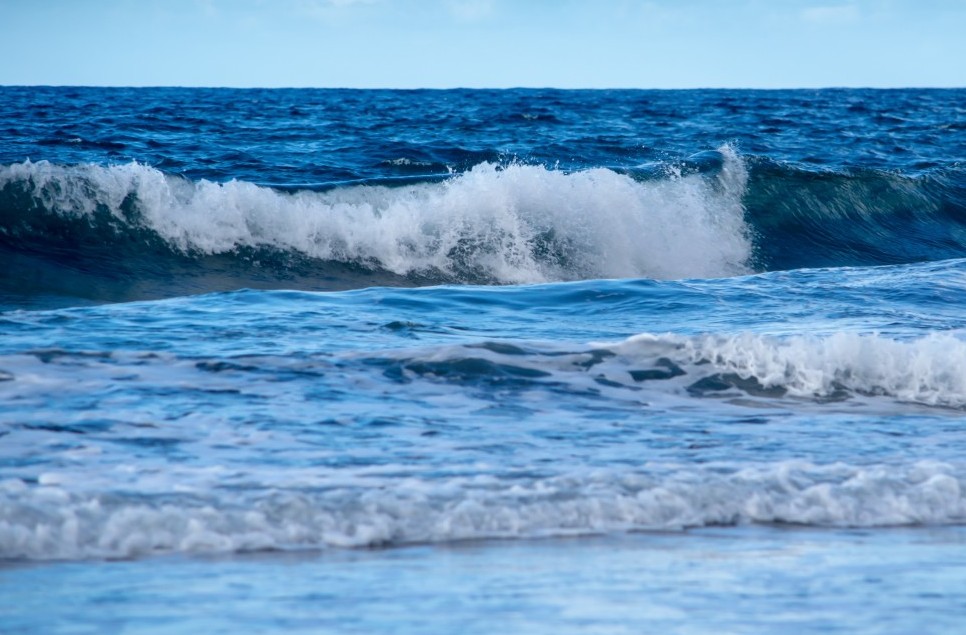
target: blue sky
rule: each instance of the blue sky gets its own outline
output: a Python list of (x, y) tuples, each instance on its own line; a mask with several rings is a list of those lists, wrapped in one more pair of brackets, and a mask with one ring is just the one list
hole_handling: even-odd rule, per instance
[(509, 87), (514, 86), (672, 88), (711, 87), (966, 86), (966, 0), (0, 0), (0, 84), (377, 87)]

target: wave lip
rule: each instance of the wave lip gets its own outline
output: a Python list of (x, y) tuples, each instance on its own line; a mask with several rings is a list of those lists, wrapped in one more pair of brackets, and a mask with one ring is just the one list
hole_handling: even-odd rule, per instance
[(409, 479), (373, 483), (365, 488), (333, 488), (317, 491), (271, 490), (249, 497), (171, 495), (163, 498), (71, 492), (59, 486), (30, 486), (16, 479), (0, 483), (0, 559), (59, 559), (124, 558), (171, 552), (211, 553), (279, 549), (383, 546), (499, 538), (530, 538), (635, 531), (669, 531), (703, 526), (774, 523), (819, 527), (866, 527), (956, 524), (966, 521), (966, 475), (949, 465), (927, 462), (903, 466), (816, 465), (803, 462), (783, 462), (736, 469), (674, 468), (662, 473), (597, 471), (538, 478), (466, 477), (441, 481)]

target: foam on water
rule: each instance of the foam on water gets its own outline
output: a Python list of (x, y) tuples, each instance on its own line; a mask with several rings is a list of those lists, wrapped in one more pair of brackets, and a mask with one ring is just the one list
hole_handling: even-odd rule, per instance
[(400, 379), (419, 377), (463, 382), (486, 374), (515, 376), (518, 381), (541, 382), (543, 377), (598, 391), (597, 385), (639, 388), (697, 396), (718, 396), (741, 393), (767, 398), (790, 397), (823, 400), (840, 400), (856, 396), (889, 398), (904, 402), (955, 408), (966, 408), (966, 343), (959, 333), (934, 333), (915, 339), (893, 339), (882, 335), (841, 332), (826, 336), (800, 336), (778, 337), (753, 333), (713, 335), (640, 334), (620, 343), (601, 343), (585, 349), (531, 348), (495, 344), (443, 347), (416, 352), (404, 351), (386, 354)]
[(743, 380), (753, 380), (757, 388), (776, 388), (796, 397), (832, 397), (842, 392), (893, 397), (901, 401), (960, 408), (966, 406), (966, 342), (951, 333), (935, 333), (913, 340), (896, 340), (881, 336), (841, 332), (825, 337), (802, 337), (777, 338), (755, 334), (686, 336), (641, 334), (614, 348), (616, 352), (630, 359), (671, 359), (706, 377), (715, 373), (725, 389), (742, 386), (720, 374), (732, 374)]
[(667, 467), (653, 471), (628, 472), (601, 470), (538, 478), (485, 476), (443, 479), (360, 478), (358, 486), (259, 491), (245, 495), (228, 489), (201, 495), (94, 494), (74, 492), (62, 485), (30, 485), (16, 479), (0, 483), (0, 558), (56, 559), (115, 558), (167, 552), (226, 552), (268, 549), (354, 547), (494, 538), (525, 538), (648, 530), (679, 530), (691, 527), (756, 523), (788, 523), (812, 526), (868, 527), (958, 523), (966, 520), (966, 472), (947, 464), (926, 462), (904, 465), (861, 466), (788, 461), (740, 467)]
[[(118, 351), (110, 354), (35, 351), (0, 357), (0, 395), (16, 408), (53, 417), (57, 424), (13, 425), (4, 439), (8, 478), (0, 484), (0, 558), (59, 559), (128, 557), (156, 553), (372, 546), (494, 538), (518, 538), (758, 523), (861, 527), (966, 523), (966, 468), (949, 452), (941, 463), (928, 448), (916, 458), (885, 452), (807, 462), (767, 454), (755, 442), (753, 461), (740, 452), (705, 453), (706, 461), (686, 462), (635, 436), (622, 437), (620, 459), (608, 465), (594, 464), (592, 454), (578, 460), (555, 440), (576, 434), (585, 438), (614, 421), (638, 422), (645, 431), (669, 416), (676, 435), (681, 412), (713, 419), (726, 410), (718, 396), (739, 396), (731, 413), (763, 415), (791, 409), (833, 415), (828, 402), (862, 400), (846, 410), (868, 421), (875, 403), (883, 413), (904, 411), (895, 400), (957, 409), (966, 406), (966, 344), (956, 332), (895, 340), (881, 335), (839, 333), (823, 337), (742, 335), (639, 335), (617, 343), (565, 346), (560, 343), (487, 342), (380, 351), (218, 358)], [(444, 411), (460, 430), (423, 438), (427, 426), (394, 419), (385, 433), (355, 454), (343, 445), (347, 439), (369, 439), (369, 415), (382, 417), (410, 400), (422, 404), (407, 411), (417, 421)], [(488, 418), (487, 407), (509, 399), (547, 414), (531, 422)], [(500, 467), (500, 450), (478, 449), (517, 442), (532, 460)], [(329, 427), (317, 421), (321, 403), (325, 415), (346, 421)], [(110, 418), (83, 410), (93, 401), (110, 410)], [(604, 403), (610, 408), (606, 419), (592, 418)], [(734, 442), (735, 431), (720, 432), (719, 441)], [(220, 399), (249, 404), (239, 412)], [(779, 433), (761, 425), (763, 440)], [(164, 394), (165, 406), (145, 402)]]
[(319, 259), (378, 267), (400, 275), (441, 273), (454, 279), (514, 283), (593, 278), (630, 277), (670, 278), (727, 276), (744, 272), (752, 250), (740, 203), (747, 177), (743, 162), (726, 146), (723, 167), (715, 176), (692, 175), (645, 182), (602, 168), (567, 173), (538, 166), (483, 164), (443, 182), (393, 188), (365, 185), (341, 187), (326, 192), (304, 191), (286, 193), (242, 181), (189, 181), (137, 163), (107, 167), (88, 165), (64, 167), (45, 162), (14, 164), (0, 168), (0, 190), (25, 192), (35, 207), (24, 224), (35, 222), (37, 213), (94, 221), (99, 212), (116, 232), (146, 229), (176, 250), (197, 254), (226, 253), (244, 247), (277, 249)]
[(773, 336), (750, 333), (715, 335), (640, 334), (622, 342), (581, 345), (500, 342), (496, 341), (456, 345), (431, 345), (413, 349), (311, 354), (231, 356), (227, 358), (172, 355), (132, 351), (108, 353), (43, 350), (0, 356), (0, 397), (41, 402), (53, 396), (109, 394), (119, 389), (134, 391), (164, 386), (176, 391), (185, 386), (216, 390), (242, 388), (263, 395), (282, 395), (288, 384), (279, 384), (271, 378), (336, 373), (357, 383), (360, 394), (378, 395), (393, 383), (407, 385), (406, 391), (414, 394), (427, 384), (447, 383), (459, 386), (510, 386), (541, 391), (567, 385), (574, 395), (616, 390), (647, 391), (648, 399), (660, 399), (659, 394), (690, 399), (713, 396), (748, 395), (766, 400), (796, 399), (824, 403), (860, 398), (895, 407), (897, 402), (955, 409), (966, 408), (966, 345), (960, 332), (932, 333), (918, 338), (896, 339), (880, 335), (842, 332), (826, 336)]

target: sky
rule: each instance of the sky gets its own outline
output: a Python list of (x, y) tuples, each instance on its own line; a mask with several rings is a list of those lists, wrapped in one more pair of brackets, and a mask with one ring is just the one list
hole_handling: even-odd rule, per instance
[(284, 87), (437, 88), (466, 87), (653, 88), (748, 87), (966, 87), (966, 0), (0, 0), (0, 85), (199, 86)]

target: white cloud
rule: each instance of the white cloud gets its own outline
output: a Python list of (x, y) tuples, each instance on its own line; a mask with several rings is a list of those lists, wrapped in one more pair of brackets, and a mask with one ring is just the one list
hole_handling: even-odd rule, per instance
[(327, 20), (335, 17), (346, 10), (356, 7), (375, 5), (381, 0), (298, 0), (296, 6), (299, 13), (305, 16), (323, 20)]
[(205, 17), (218, 17), (220, 13), (213, 0), (196, 0), (196, 5)]
[(859, 19), (860, 15), (859, 9), (856, 5), (850, 4), (845, 5), (812, 7), (801, 10), (800, 16), (803, 20), (814, 24), (844, 24), (854, 22)]
[(343, 7), (347, 7), (355, 5), (365, 5), (374, 4), (377, 0), (320, 0), (321, 4), (339, 8)]
[(493, 0), (448, 0), (446, 5), (452, 15), (458, 20), (464, 22), (476, 22), (484, 20), (491, 16), (494, 10), (494, 5)]

